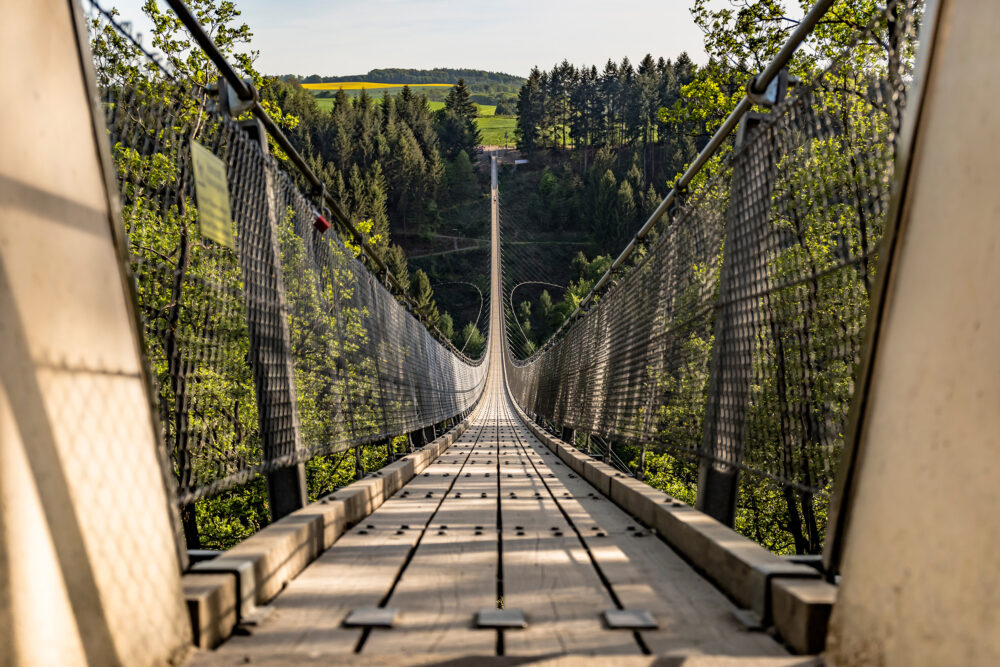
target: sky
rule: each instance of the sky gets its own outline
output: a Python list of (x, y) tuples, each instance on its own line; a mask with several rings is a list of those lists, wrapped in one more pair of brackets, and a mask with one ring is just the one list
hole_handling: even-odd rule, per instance
[[(636, 64), (646, 53), (671, 59), (686, 50), (695, 62), (704, 63), (702, 36), (690, 17), (688, 0), (505, 0), (490, 6), (467, 0), (235, 0), (254, 35), (253, 48), (260, 51), (257, 67), (262, 73), (337, 76), (367, 73), (371, 69), (389, 67), (424, 69), (439, 67), (482, 69), (526, 76), (533, 65), (548, 69), (565, 58), (575, 65), (603, 65), (609, 57), (619, 62), (626, 55)], [(100, 0), (102, 7), (116, 6), (125, 20), (134, 20), (136, 32), (148, 29), (140, 10), (143, 0)]]

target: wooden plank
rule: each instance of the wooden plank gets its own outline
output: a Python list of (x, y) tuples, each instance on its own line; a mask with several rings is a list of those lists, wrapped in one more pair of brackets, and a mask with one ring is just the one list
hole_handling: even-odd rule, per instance
[(632, 532), (618, 531), (610, 532), (602, 539), (588, 534), (584, 540), (624, 608), (638, 609), (650, 612), (661, 625), (657, 630), (642, 631), (641, 635), (652, 652), (659, 655), (689, 655), (694, 654), (760, 656), (779, 656), (787, 653), (767, 634), (748, 632), (731, 616), (735, 606), (674, 553), (667, 545), (644, 529)]
[[(322, 653), (331, 655), (352, 653), (361, 633), (358, 629), (341, 628), (345, 616), (356, 607), (376, 606), (389, 589), (398, 571), (418, 536), (420, 530), (369, 530), (364, 524), (349, 531), (331, 548), (299, 575), (269, 606), (274, 611), (246, 636), (236, 636), (219, 648), (218, 653), (223, 655), (256, 656), (270, 654)], [(417, 503), (389, 500), (374, 514), (393, 514), (393, 524), (400, 522), (415, 525), (424, 521), (433, 509), (432, 503), (423, 502)]]
[[(654, 654), (677, 655), (699, 654), (759, 656), (786, 655), (785, 651), (768, 635), (746, 632), (732, 617), (733, 604), (645, 527), (595, 491), (591, 485), (564, 466), (553, 466), (554, 479), (546, 477), (545, 481), (582, 535), (587, 546), (623, 607), (647, 610), (661, 623), (658, 630), (641, 632), (643, 639)], [(527, 448), (537, 453), (547, 449), (531, 436), (526, 442)], [(566, 489), (570, 497), (560, 496), (561, 489)]]
[(545, 457), (536, 452), (524, 451), (516, 437), (526, 438), (527, 428), (510, 424), (501, 440), (501, 509), (503, 524), (504, 603), (506, 607), (523, 609), (530, 625), (524, 631), (508, 631), (504, 633), (505, 652), (509, 655), (527, 655), (551, 653), (567, 653), (638, 654), (639, 647), (630, 634), (615, 633), (605, 629), (600, 618), (600, 611), (614, 607), (582, 545), (560, 512), (538, 474), (547, 475), (551, 469)]
[(374, 630), (364, 648), (363, 655), (449, 652), (459, 646), (473, 654), (492, 655), (496, 649), (496, 631), (474, 628), (473, 621), (477, 608), (494, 606), (496, 599), (497, 554), (495, 476), (485, 477), (496, 468), (488, 463), (490, 446), (480, 438), (480, 444), (460, 449), (459, 465), (452, 463), (451, 451), (444, 466), (454, 478), (454, 486), (441, 505), (388, 603), (402, 611), (396, 625), (391, 630)]

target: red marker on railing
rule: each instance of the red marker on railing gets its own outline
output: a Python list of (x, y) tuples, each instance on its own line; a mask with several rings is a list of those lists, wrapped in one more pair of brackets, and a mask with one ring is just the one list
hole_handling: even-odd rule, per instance
[(321, 234), (325, 233), (330, 227), (331, 225), (321, 214), (317, 214), (315, 219), (314, 226)]

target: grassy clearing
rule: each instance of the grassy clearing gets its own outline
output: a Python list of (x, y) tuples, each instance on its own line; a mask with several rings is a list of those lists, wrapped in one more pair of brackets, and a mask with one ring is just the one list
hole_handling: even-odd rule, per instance
[[(477, 123), (483, 135), (483, 145), (496, 145), (503, 146), (505, 142), (505, 131), (508, 135), (506, 140), (508, 144), (513, 144), (513, 135), (516, 119), (512, 117), (495, 117), (496, 105), (477, 105), (479, 116)], [(321, 110), (328, 111), (332, 108), (334, 101), (333, 97), (316, 97), (315, 101)], [(431, 110), (435, 111), (444, 108), (444, 102), (432, 100), (427, 102)], [(329, 86), (334, 84), (304, 84), (305, 88), (315, 91), (321, 90), (315, 86)], [(380, 103), (382, 98), (380, 94), (372, 97), (374, 102)]]
[(506, 141), (508, 144), (513, 145), (514, 130), (516, 125), (516, 118), (512, 117), (495, 117), (491, 115), (478, 118), (477, 122), (483, 137), (482, 145), (490, 145), (503, 146), (505, 143), (505, 131), (508, 135)]
[[(403, 88), (403, 84), (398, 84), (371, 82), (359, 82), (339, 82), (317, 83), (306, 83), (302, 84), (303, 88), (311, 90), (337, 90), (342, 88), (346, 91), (351, 90), (362, 90)], [(410, 88), (425, 87), (450, 87), (454, 84), (440, 83), (434, 83), (432, 84), (409, 84)]]

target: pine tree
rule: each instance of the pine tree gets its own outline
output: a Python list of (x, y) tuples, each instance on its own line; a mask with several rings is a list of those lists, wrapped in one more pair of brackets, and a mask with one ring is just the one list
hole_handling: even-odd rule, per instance
[[(471, 156), (482, 141), (482, 135), (477, 123), (478, 109), (477, 105), (471, 101), (470, 95), (463, 79), (459, 79), (458, 83), (450, 90), (445, 102), (442, 118), (449, 126), (449, 134), (454, 138), (453, 142), (456, 150), (452, 154), (457, 155), (458, 150), (466, 150)], [(461, 133), (457, 127), (462, 127)]]
[(541, 73), (536, 67), (531, 70), (527, 81), (523, 84), (518, 96), (517, 111), (517, 122), (515, 132), (515, 140), (519, 148), (527, 153), (533, 151), (538, 147), (539, 137), (539, 126), (541, 119), (541, 109), (542, 95), (540, 83)]
[(442, 152), (446, 158), (453, 159), (462, 151), (470, 152), (475, 150), (475, 145), (471, 143), (467, 124), (464, 118), (451, 109), (444, 108), (438, 111), (435, 124), (441, 147)]
[(393, 244), (387, 250), (384, 255), (384, 260), (389, 270), (394, 276), (400, 284), (404, 291), (409, 292), (411, 287), (411, 283), (405, 250), (399, 245)]
[(485, 347), (485, 338), (473, 322), (469, 322), (453, 340), (454, 344), (468, 356), (472, 358), (478, 358), (482, 353)]
[(475, 175), (472, 163), (466, 151), (461, 151), (446, 169), (447, 189), (447, 201), (455, 203), (474, 197), (477, 190)]
[(464, 79), (459, 79), (457, 84), (450, 90), (448, 95), (445, 100), (445, 108), (454, 112), (470, 122), (474, 122), (478, 114), (478, 108), (476, 104), (471, 101), (470, 95), (465, 83)]
[(411, 295), (414, 300), (417, 313), (421, 315), (425, 322), (432, 325), (436, 325), (439, 319), (439, 311), (433, 296), (433, 291), (431, 287), (429, 278), (423, 270), (418, 269), (413, 277), (412, 291)]
[(446, 338), (451, 339), (454, 337), (454, 326), (453, 319), (449, 313), (446, 312), (441, 314), (437, 324), (440, 331)]
[(618, 234), (616, 240), (619, 246), (624, 245), (634, 232), (635, 222), (637, 210), (634, 193), (633, 189), (628, 180), (622, 180), (619, 186), (617, 196), (617, 213), (619, 224)]

